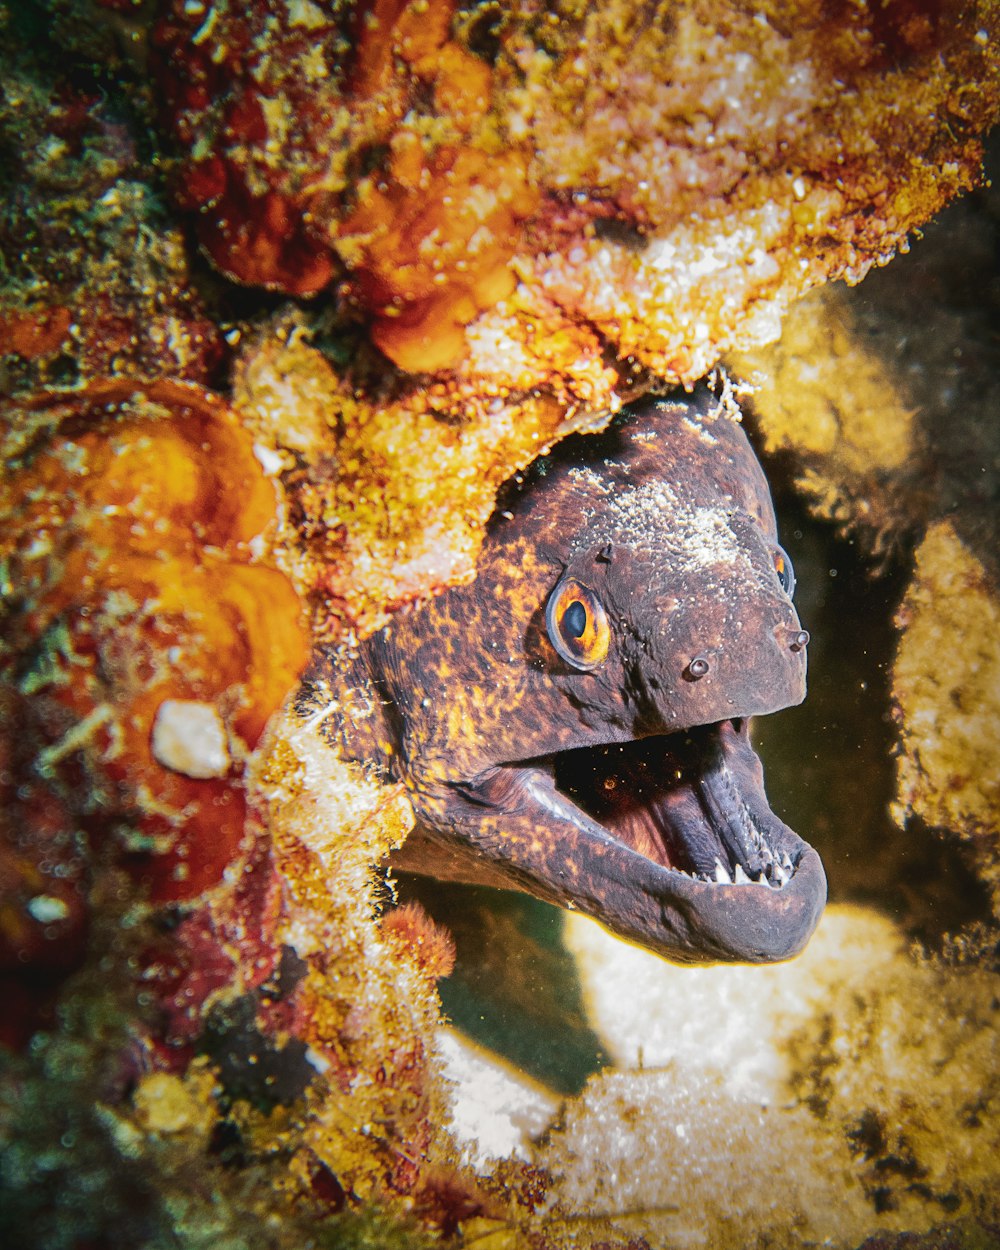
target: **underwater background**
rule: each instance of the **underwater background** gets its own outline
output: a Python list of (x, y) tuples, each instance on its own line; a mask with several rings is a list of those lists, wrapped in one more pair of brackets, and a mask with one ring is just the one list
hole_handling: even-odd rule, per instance
[[(0, 908), (0, 1244), (14, 1248), (380, 1246), (635, 1250), (681, 1247), (981, 1247), (1000, 1245), (997, 917), (1000, 912), (1000, 422), (1000, 202), (996, 188), (1000, 21), (997, 5), (898, 0), (883, 4), (520, 4), (385, 0), (20, 0), (0, 5)], [(739, 407), (771, 484), (810, 642), (808, 700), (753, 724), (772, 806), (823, 854), (831, 903), (805, 954), (776, 967), (675, 967), (530, 897), (388, 873), (385, 863), (414, 821), (404, 790), (338, 758), (288, 701), (314, 645), (348, 647), (424, 597), (470, 577), (498, 486), (566, 433), (600, 429), (624, 401), (703, 378)]]

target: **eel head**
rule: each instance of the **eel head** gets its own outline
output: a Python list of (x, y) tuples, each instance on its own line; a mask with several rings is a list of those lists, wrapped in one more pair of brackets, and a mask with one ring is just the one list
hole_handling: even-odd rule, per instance
[(510, 489), (491, 525), (474, 584), (450, 590), (375, 640), (376, 659), (401, 727), (397, 766), (408, 783), (423, 833), (406, 846), (399, 866), (440, 876), (512, 886), (594, 916), (615, 932), (676, 960), (768, 962), (797, 954), (812, 933), (826, 900), (826, 882), (819, 855), (775, 814), (765, 797), (762, 766), (750, 742), (749, 719), (800, 702), (805, 695), (805, 633), (794, 610), (791, 562), (779, 546), (767, 483), (741, 427), (697, 398), (638, 405), (601, 436), (580, 436)]

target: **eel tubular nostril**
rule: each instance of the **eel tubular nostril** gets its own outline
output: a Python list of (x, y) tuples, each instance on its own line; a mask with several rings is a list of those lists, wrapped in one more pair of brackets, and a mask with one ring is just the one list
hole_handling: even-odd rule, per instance
[(789, 641), (790, 650), (798, 652), (805, 649), (809, 642), (810, 638), (808, 631), (804, 630), (792, 631)]

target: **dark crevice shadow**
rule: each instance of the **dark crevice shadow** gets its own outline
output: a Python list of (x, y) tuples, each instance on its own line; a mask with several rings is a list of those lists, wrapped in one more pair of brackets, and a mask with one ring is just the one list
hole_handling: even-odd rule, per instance
[(578, 1094), (588, 1077), (607, 1063), (607, 1057), (586, 1018), (576, 965), (562, 943), (562, 916), (559, 909), (517, 892), (440, 882), (400, 872), (398, 879), (399, 901), (417, 900), (436, 922), (448, 929), (455, 939), (456, 963), (452, 975), (438, 983), (445, 1016), (476, 1042), (502, 1055), (516, 1067), (561, 1094)]

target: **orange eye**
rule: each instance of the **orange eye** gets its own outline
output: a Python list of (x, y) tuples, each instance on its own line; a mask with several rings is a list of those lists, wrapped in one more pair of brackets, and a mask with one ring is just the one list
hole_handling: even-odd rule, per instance
[(606, 659), (610, 640), (610, 629), (605, 611), (599, 598), (591, 589), (573, 578), (563, 578), (549, 597), (546, 609), (546, 625), (549, 637), (559, 656), (575, 668), (586, 672), (598, 666)]
[(772, 559), (781, 587), (789, 598), (793, 597), (795, 586), (795, 576), (790, 559), (780, 546), (774, 546), (772, 553)]

